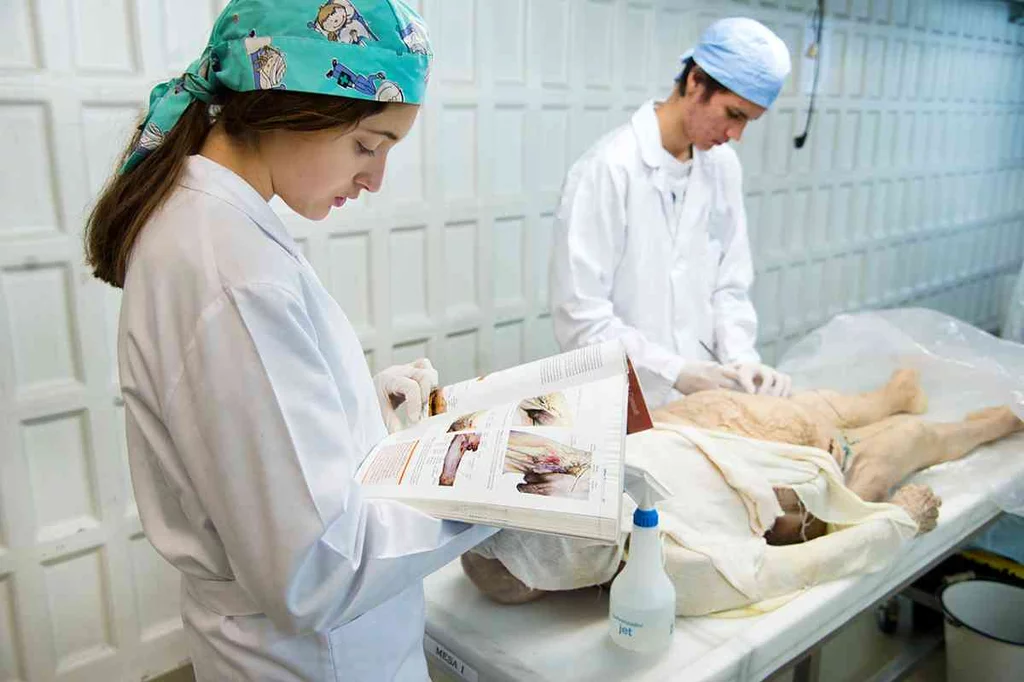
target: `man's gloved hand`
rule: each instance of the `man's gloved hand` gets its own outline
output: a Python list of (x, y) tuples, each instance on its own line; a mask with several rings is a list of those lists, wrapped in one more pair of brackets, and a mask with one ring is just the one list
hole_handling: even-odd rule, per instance
[(383, 418), (390, 434), (414, 424), (427, 415), (430, 392), (438, 386), (438, 374), (428, 359), (420, 359), (410, 364), (392, 366), (377, 374), (373, 379)]
[(695, 362), (687, 364), (679, 375), (674, 385), (675, 389), (685, 395), (701, 391), (719, 389), (742, 390), (738, 380), (738, 374), (735, 367), (708, 361), (709, 362)]
[(791, 394), (792, 380), (789, 376), (761, 363), (741, 363), (729, 364), (736, 374), (736, 379), (742, 391), (752, 394), (787, 397)]

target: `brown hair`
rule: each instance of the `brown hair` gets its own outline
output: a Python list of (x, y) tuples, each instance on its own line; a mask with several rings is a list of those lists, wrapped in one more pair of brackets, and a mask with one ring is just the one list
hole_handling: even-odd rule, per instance
[(730, 90), (706, 72), (694, 61), (691, 56), (684, 61), (684, 68), (681, 74), (677, 77), (676, 82), (680, 96), (685, 95), (687, 85), (688, 75), (692, 72), (694, 76), (695, 82), (703, 86), (704, 90), (702, 98), (702, 102), (707, 102), (714, 93), (719, 92), (731, 92)]
[[(86, 262), (92, 267), (95, 276), (116, 287), (122, 287), (131, 250), (147, 221), (171, 194), (175, 187), (187, 156), (198, 153), (212, 126), (209, 104), (196, 100), (186, 110), (161, 143), (134, 167), (125, 173), (115, 173), (101, 193), (87, 220), (85, 231)], [(381, 112), (387, 103), (334, 96), (295, 92), (258, 90), (250, 92), (227, 92), (215, 98), (216, 118), (230, 137), (247, 145), (258, 145), (260, 134), (273, 130), (314, 131), (336, 128), (349, 130), (365, 118)], [(142, 129), (141, 125), (122, 155), (117, 168), (124, 163), (140, 140)]]

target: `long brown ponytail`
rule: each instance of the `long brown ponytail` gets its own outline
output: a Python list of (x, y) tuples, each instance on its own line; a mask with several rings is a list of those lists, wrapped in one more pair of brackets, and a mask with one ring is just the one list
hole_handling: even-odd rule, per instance
[[(209, 105), (197, 100), (189, 106), (159, 146), (128, 172), (114, 175), (102, 191), (87, 220), (85, 232), (86, 261), (93, 269), (95, 276), (116, 287), (122, 287), (132, 247), (148, 220), (174, 190), (187, 157), (198, 152), (212, 126)], [(335, 128), (345, 130), (355, 126), (363, 119), (380, 112), (389, 105), (379, 102), (305, 93), (278, 91), (254, 91), (245, 93), (228, 92), (218, 98), (215, 104), (216, 117), (230, 137), (247, 144), (257, 144), (261, 133), (279, 129), (295, 131), (314, 131)], [(122, 155), (118, 167), (127, 159), (143, 132), (139, 129)]]

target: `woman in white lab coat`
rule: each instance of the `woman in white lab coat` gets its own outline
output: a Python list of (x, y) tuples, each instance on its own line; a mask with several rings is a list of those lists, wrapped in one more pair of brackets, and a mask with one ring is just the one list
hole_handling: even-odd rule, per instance
[(97, 276), (124, 290), (117, 342), (133, 486), (145, 533), (156, 549), (181, 572), (183, 629), (199, 680), (425, 680), (423, 578), (487, 536), (491, 529), (437, 520), (398, 503), (366, 499), (352, 475), (370, 448), (386, 435), (385, 419), (417, 418), (422, 401), (437, 378), (427, 362), (392, 368), (372, 379), (353, 329), (267, 201), (276, 194), (297, 213), (312, 220), (381, 185), (388, 153), (411, 129), (423, 94), (430, 60), (422, 21), (398, 0), (359, 2), (359, 11), (330, 12), (333, 32), (319, 31), (317, 2), (236, 0), (219, 17), (206, 50), (184, 75), (154, 89), (148, 114), (116, 175), (98, 200), (87, 227), (87, 256)]
[(569, 171), (558, 212), (550, 270), (550, 302), (555, 332), (563, 350), (621, 338), (637, 370), (649, 405), (660, 406), (688, 393), (714, 387), (785, 396), (791, 387), (789, 378), (761, 363), (755, 347), (757, 319), (749, 294), (753, 276), (738, 158), (726, 142), (739, 139), (747, 122), (759, 118), (775, 99), (790, 68), (789, 52), (779, 38), (753, 19), (735, 18), (718, 21), (704, 31), (695, 49), (683, 56), (684, 69), (671, 96), (664, 102), (649, 102), (640, 107), (627, 124), (603, 137)]

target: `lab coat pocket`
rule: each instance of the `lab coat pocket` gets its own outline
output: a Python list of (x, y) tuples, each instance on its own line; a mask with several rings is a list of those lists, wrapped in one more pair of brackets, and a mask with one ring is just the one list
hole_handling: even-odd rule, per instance
[[(425, 610), (421, 586), (416, 585), (349, 622), (330, 631), (328, 638), (334, 670), (334, 679), (354, 682), (387, 680), (426, 679), (425, 661), (422, 646), (425, 618)], [(422, 675), (416, 674), (422, 667)]]
[(724, 249), (722, 242), (714, 236), (709, 236), (704, 261), (708, 277), (709, 286), (711, 291), (715, 290)]
[(709, 265), (713, 289), (718, 278), (718, 273), (727, 250), (727, 246), (733, 242), (736, 232), (736, 226), (729, 209), (713, 209), (709, 212), (708, 221), (706, 261)]

